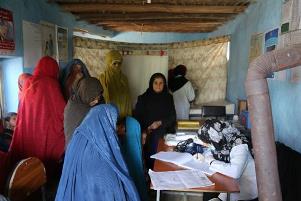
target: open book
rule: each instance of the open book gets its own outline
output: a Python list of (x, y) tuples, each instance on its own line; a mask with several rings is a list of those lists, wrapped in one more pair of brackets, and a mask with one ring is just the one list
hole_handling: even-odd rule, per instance
[(173, 152), (158, 152), (158, 153), (151, 156), (151, 158), (176, 164), (177, 165), (188, 169), (199, 170), (210, 176), (215, 173), (215, 172), (209, 169), (209, 165), (206, 163), (198, 160), (194, 158), (191, 154), (187, 153)]

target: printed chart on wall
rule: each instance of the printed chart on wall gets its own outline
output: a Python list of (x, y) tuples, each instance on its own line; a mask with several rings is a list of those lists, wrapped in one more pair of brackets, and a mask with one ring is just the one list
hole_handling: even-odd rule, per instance
[(265, 36), (265, 52), (268, 52), (273, 50), (277, 48), (276, 47), (278, 40), (278, 28), (275, 29), (266, 33)]
[(55, 59), (57, 59), (57, 48), (56, 43), (57, 45), (56, 38), (56, 34), (55, 25), (50, 23), (44, 22), (40, 22), (41, 26), (42, 42), (42, 55), (45, 56), (50, 56), (54, 58)]
[(13, 14), (11, 11), (1, 8), (0, 9), (0, 55), (9, 55), (13, 53), (15, 49), (14, 32), (13, 18)]
[[(278, 31), (279, 29), (277, 28), (273, 30), (266, 33), (265, 36), (265, 52), (269, 52), (275, 50), (278, 42)], [(268, 75), (268, 78), (275, 78), (275, 73), (270, 73), (272, 74)]]
[(257, 34), (253, 34), (251, 37), (250, 47), (249, 58), (249, 63), (253, 62), (252, 61), (263, 53), (263, 33), (259, 33)]
[(56, 27), (57, 47), (58, 57), (58, 61), (67, 62), (68, 60), (68, 29), (63, 27), (57, 26)]
[(41, 29), (39, 24), (31, 23), (33, 22), (23, 21), (23, 38), (24, 58), (24, 67), (34, 67), (39, 59), (42, 57), (42, 46)]

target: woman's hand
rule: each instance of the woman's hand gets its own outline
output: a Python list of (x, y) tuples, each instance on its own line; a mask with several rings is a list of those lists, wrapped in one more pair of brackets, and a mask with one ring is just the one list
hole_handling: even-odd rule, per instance
[(154, 121), (150, 126), (149, 125), (147, 129), (150, 130), (154, 130), (161, 126), (162, 125), (162, 121)]
[(147, 133), (146, 132), (142, 132), (141, 138), (141, 142), (143, 146), (146, 142)]

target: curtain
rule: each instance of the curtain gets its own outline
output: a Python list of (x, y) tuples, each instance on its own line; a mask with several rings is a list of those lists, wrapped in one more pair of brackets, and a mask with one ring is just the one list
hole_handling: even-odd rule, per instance
[(191, 82), (196, 91), (196, 95), (195, 104), (200, 104), (220, 100), (224, 100), (226, 95), (227, 73), (227, 48), (230, 38), (227, 36), (204, 40), (164, 44), (140, 44), (105, 41), (76, 37), (73, 38), (74, 48), (74, 58), (80, 58), (87, 66), (91, 75), (98, 78), (100, 74), (104, 70), (105, 66), (104, 57), (107, 52), (112, 49), (119, 50), (124, 56), (129, 55), (136, 55), (145, 56), (149, 55), (154, 56), (168, 56), (168, 68), (172, 68), (179, 64), (184, 64), (187, 68), (187, 77)]
[(226, 95), (227, 73), (227, 43), (218, 43), (204, 46), (183, 48), (172, 49), (168, 51), (169, 57), (169, 67), (171, 68), (176, 66), (179, 64), (184, 64), (187, 68), (187, 79), (191, 81), (193, 86), (196, 90), (196, 95), (195, 104), (200, 104), (220, 100), (224, 100)]

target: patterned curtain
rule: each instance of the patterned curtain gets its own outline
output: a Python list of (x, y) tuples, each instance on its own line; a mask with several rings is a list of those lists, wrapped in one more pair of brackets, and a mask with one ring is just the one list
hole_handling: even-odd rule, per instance
[(86, 64), (92, 76), (99, 77), (100, 73), (103, 72), (105, 65), (104, 60), (104, 56), (109, 50), (113, 49), (120, 50), (123, 55), (169, 55), (169, 68), (172, 68), (179, 64), (184, 64), (187, 68), (187, 77), (192, 83), (196, 91), (196, 97), (195, 104), (200, 104), (220, 100), (224, 100), (226, 95), (227, 73), (227, 48), (229, 40), (229, 36), (225, 36), (212, 39), (186, 42), (163, 44), (136, 44), (96, 40), (77, 37), (73, 38), (74, 46), (74, 58), (79, 58)]
[(193, 86), (196, 90), (196, 95), (195, 104), (200, 104), (220, 100), (224, 100), (226, 95), (227, 73), (227, 43), (219, 43), (203, 46), (184, 48), (171, 49), (168, 53), (169, 57), (169, 67), (171, 68), (176, 66), (179, 64), (184, 64), (187, 68), (187, 78), (192, 82)]

